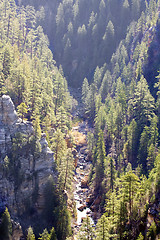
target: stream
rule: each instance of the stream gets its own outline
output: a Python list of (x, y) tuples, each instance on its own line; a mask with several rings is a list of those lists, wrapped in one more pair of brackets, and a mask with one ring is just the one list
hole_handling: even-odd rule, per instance
[[(77, 221), (75, 225), (75, 234), (77, 233), (82, 223), (83, 219), (89, 216), (91, 220), (91, 223), (95, 224), (91, 216), (91, 210), (87, 207), (87, 203), (86, 201), (90, 191), (89, 187), (87, 183), (89, 172), (90, 174), (91, 163), (87, 158), (87, 145), (85, 140), (85, 143), (81, 144), (76, 147), (77, 151), (77, 159), (78, 157), (77, 165), (74, 178), (75, 182), (74, 198), (76, 203), (77, 219)], [(78, 127), (77, 127), (73, 130), (79, 132), (82, 134), (83, 134), (84, 138), (86, 137), (88, 130), (89, 132), (88, 126), (86, 122), (81, 122), (83, 123), (79, 123)]]

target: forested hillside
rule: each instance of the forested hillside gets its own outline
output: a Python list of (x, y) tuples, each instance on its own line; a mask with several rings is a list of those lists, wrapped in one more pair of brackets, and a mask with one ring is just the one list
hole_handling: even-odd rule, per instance
[[(27, 229), (31, 224), (34, 229), (37, 238), (46, 226), (51, 231), (49, 235), (51, 240), (57, 235), (58, 239), (64, 239), (71, 234), (70, 217), (66, 204), (66, 199), (64, 189), (68, 189), (68, 185), (71, 179), (73, 174), (66, 175), (67, 170), (69, 173), (73, 167), (73, 157), (71, 149), (67, 147), (65, 138), (71, 126), (71, 122), (70, 113), (75, 101), (71, 96), (68, 90), (67, 82), (63, 74), (62, 68), (58, 69), (52, 53), (48, 46), (49, 44), (47, 36), (43, 33), (42, 27), (38, 24), (39, 14), (31, 6), (23, 7), (18, 7), (13, 0), (2, 0), (0, 3), (0, 95), (1, 99), (0, 116), (0, 167), (2, 176), (1, 180), (0, 201), (0, 214), (1, 218), (0, 227), (0, 239), (9, 239), (12, 234), (12, 227), (9, 212), (13, 218), (17, 217), (23, 227), (24, 236), (28, 236), (27, 240), (32, 238), (33, 232), (32, 228)], [(45, 176), (40, 175), (42, 182), (45, 178), (45, 182), (39, 183), (37, 179), (42, 167), (36, 171), (37, 165), (43, 155), (48, 154), (53, 155), (51, 150), (55, 151), (54, 162), (51, 167), (55, 174), (47, 179), (51, 166), (48, 169)], [(37, 216), (36, 207), (40, 189), (37, 188), (41, 185), (46, 187), (42, 197), (44, 202), (46, 202), (46, 208)], [(32, 185), (28, 189), (28, 194), (35, 185), (31, 198), (26, 199), (23, 203), (23, 196), (19, 195), (20, 190), (26, 188), (23, 181), (32, 181)], [(14, 125), (14, 121), (18, 121), (10, 100), (6, 108), (3, 102), (9, 98), (4, 95), (9, 95), (14, 103), (19, 117), (18, 125)], [(9, 198), (7, 191), (4, 186), (8, 181), (12, 187)], [(9, 204), (11, 197), (15, 195), (15, 208), (11, 208)], [(24, 173), (26, 161), (29, 161), (28, 170)], [(34, 128), (34, 135), (30, 124), (26, 120), (31, 121)], [(44, 219), (41, 223), (37, 223), (38, 218)], [(47, 148), (45, 136), (51, 149)], [(46, 166), (50, 160), (44, 158), (42, 162), (47, 160)], [(29, 168), (32, 168), (32, 160), (34, 169), (29, 172)], [(60, 143), (63, 148), (58, 151)], [(5, 206), (9, 208), (3, 212)], [(17, 206), (18, 201), (21, 205)], [(10, 119), (4, 120), (8, 117)], [(27, 126), (30, 126), (28, 130)], [(27, 219), (30, 219), (29, 223)]]
[[(0, 184), (0, 239), (7, 240), (14, 237), (13, 222), (18, 219), (22, 227), (24, 239), (59, 240), (71, 239), (122, 240), (149, 240), (160, 238), (160, 154), (159, 150), (160, 130), (160, 0), (145, 1), (141, 0), (97, 0), (93, 1), (75, 0), (51, 1), (21, 0), (14, 2), (14, 0), (0, 0), (0, 95), (1, 99), (0, 132), (0, 169), (1, 183), (4, 179), (13, 184), (12, 195), (15, 195), (15, 206), (18, 202), (19, 191), (22, 187), (24, 178), (35, 186), (32, 196), (24, 205), (18, 205), (17, 213), (11, 208), (5, 197), (6, 188)], [(43, 193), (44, 207), (38, 212), (38, 199), (40, 195), (38, 176), (42, 176), (43, 166), (48, 163), (42, 154), (44, 150), (55, 156), (51, 167), (53, 173), (40, 183), (46, 187)], [(77, 183), (82, 187), (78, 194), (87, 196), (81, 198), (83, 209), (89, 209), (88, 217), (84, 218), (79, 225), (76, 221), (78, 212), (76, 208), (75, 189)], [(10, 110), (6, 109), (9, 113), (4, 112), (4, 101), (10, 98), (6, 95), (10, 96), (14, 103), (19, 117), (15, 117), (18, 125), (7, 125), (6, 116), (10, 116)], [(28, 176), (28, 169), (22, 176), (21, 172), (25, 165), (27, 159), (33, 159), (33, 169)], [(8, 141), (7, 131), (11, 133), (10, 147), (3, 147), (2, 136)], [(30, 126), (31, 135), (26, 135), (18, 130), (24, 126)], [(68, 89), (68, 83), (73, 89), (74, 94), (80, 102), (78, 106), (76, 101), (71, 95)], [(41, 170), (35, 170), (39, 159)], [(82, 175), (80, 182), (76, 183), (78, 174)]]
[(42, 17), (41, 23), (44, 28), (45, 32), (49, 38), (51, 48), (53, 52), (58, 65), (61, 64), (64, 70), (65, 75), (70, 85), (75, 87), (80, 86), (84, 78), (87, 77), (90, 81), (93, 75), (96, 66), (103, 66), (103, 64), (109, 64), (112, 55), (121, 40), (125, 37), (127, 28), (130, 22), (139, 18), (141, 13), (145, 8), (145, 0), (127, 0), (123, 1), (115, 0), (110, 1), (98, 0), (94, 1), (90, 0), (86, 1), (82, 0), (64, 0), (60, 2), (56, 0), (52, 1), (48, 0), (44, 1), (23, 0), (18, 2), (25, 5), (29, 4), (35, 6), (35, 8), (40, 10), (40, 14)]
[(85, 77), (82, 87), (82, 99), (84, 106), (84, 113), (86, 118), (94, 124), (94, 132), (88, 134), (88, 141), (92, 157), (93, 168), (90, 176), (90, 180), (94, 190), (93, 194), (99, 198), (98, 204), (94, 204), (97, 212), (101, 206), (101, 210), (105, 214), (98, 220), (96, 233), (97, 239), (157, 239), (156, 237), (159, 233), (159, 204), (160, 200), (159, 195), (159, 123), (160, 119), (159, 110), (159, 76), (160, 60), (159, 49), (160, 45), (159, 38), (159, 1), (150, 1), (147, 5), (146, 11), (142, 13), (138, 21), (130, 24), (125, 39), (121, 41), (116, 51), (112, 56), (111, 61), (111, 69), (104, 67), (97, 67), (94, 74), (93, 82), (89, 85), (88, 81)]

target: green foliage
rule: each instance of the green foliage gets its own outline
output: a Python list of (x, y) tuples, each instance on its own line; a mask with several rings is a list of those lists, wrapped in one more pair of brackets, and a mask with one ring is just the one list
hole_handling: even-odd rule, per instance
[(105, 215), (101, 215), (103, 216), (98, 220), (97, 226), (96, 237), (97, 240), (100, 239), (109, 239), (108, 227), (108, 223), (109, 223), (107, 220), (106, 216)]
[(63, 157), (61, 161), (61, 165), (59, 167), (59, 180), (58, 178), (59, 184), (59, 188), (64, 190), (68, 189), (67, 190), (72, 188), (73, 173), (74, 167), (74, 160), (71, 149), (68, 149), (64, 156)]
[[(49, 38), (52, 50), (54, 50), (54, 54), (57, 62), (63, 66), (65, 75), (71, 86), (75, 87), (80, 86), (84, 78), (88, 77), (89, 83), (97, 66), (102, 66), (105, 62), (109, 63), (112, 55), (119, 43), (124, 38), (128, 26), (132, 21), (137, 20), (143, 10), (145, 10), (145, 5), (143, 1), (122, 1), (120, 2), (116, 0), (110, 1), (99, 0), (97, 1), (88, 0), (87, 2), (78, 0), (74, 1), (64, 1), (60, 2), (57, 0), (50, 1), (48, 0), (45, 6), (44, 1), (35, 2), (27, 0), (27, 1), (22, 0), (20, 4), (23, 5), (32, 4), (38, 9), (43, 4), (45, 11), (45, 17), (42, 23)], [(50, 15), (49, 9), (53, 9)]]
[(147, 232), (147, 239), (155, 240), (156, 239), (156, 235), (157, 229), (155, 222), (153, 221)]
[(31, 226), (28, 228), (27, 239), (28, 240), (35, 240), (35, 235), (34, 235), (32, 227)]
[(142, 234), (143, 233), (140, 233), (137, 239), (138, 240), (143, 240), (144, 238)]
[(154, 116), (154, 111), (155, 107), (154, 102), (154, 98), (152, 97), (148, 88), (148, 85), (144, 77), (142, 75), (141, 78), (136, 87), (135, 92), (134, 98), (131, 103), (133, 113), (136, 119), (136, 120), (141, 127), (144, 127), (144, 125), (148, 125), (151, 121)]
[(47, 115), (54, 116), (54, 109), (63, 105), (66, 111), (71, 110), (72, 106), (71, 99), (67, 86), (66, 80), (55, 65), (51, 51), (48, 47), (49, 43), (47, 37), (43, 34), (43, 29), (36, 21), (40, 12), (35, 11), (34, 7), (28, 6), (20, 8), (16, 6), (14, 1), (8, 2), (2, 1), (0, 4), (3, 14), (1, 14), (0, 23), (2, 27), (0, 31), (1, 36), (0, 49), (0, 67), (1, 71), (0, 82), (0, 96), (6, 93), (11, 96), (16, 106), (20, 105), (19, 113), (23, 119), (25, 113), (22, 113), (22, 103), (26, 104), (28, 112), (27, 117), (28, 119), (38, 117), (42, 120)]
[(54, 227), (52, 227), (52, 229), (50, 231), (49, 238), (46, 240), (57, 240), (57, 237), (56, 236)]
[(3, 68), (2, 72), (5, 79), (7, 79), (10, 73), (11, 65), (11, 49), (10, 51), (11, 46), (9, 44), (7, 45), (6, 46), (4, 50), (3, 61)]
[(42, 234), (39, 235), (41, 236), (37, 239), (42, 240), (48, 240), (49, 238), (49, 234), (46, 228), (45, 228)]
[(55, 225), (54, 218), (55, 218), (54, 213), (55, 209), (58, 205), (58, 197), (56, 193), (56, 189), (54, 181), (52, 176), (50, 176), (47, 181), (44, 189), (44, 196), (45, 206), (46, 206), (43, 213), (44, 218), (48, 220), (47, 221), (51, 223), (52, 221)]
[(87, 111), (88, 102), (89, 98), (89, 84), (87, 78), (85, 78), (82, 85), (82, 102), (84, 106), (84, 111)]
[(91, 219), (87, 216), (83, 221), (82, 225), (79, 232), (78, 237), (79, 240), (90, 240), (95, 239), (94, 236), (95, 233), (93, 225), (91, 222)]
[(67, 114), (64, 108), (62, 106), (57, 110), (56, 121), (56, 127), (60, 129), (62, 131), (60, 132), (66, 133), (68, 129), (67, 124), (69, 127), (69, 122)]
[(51, 228), (53, 229), (51, 229), (49, 234), (46, 228), (45, 228), (42, 234), (39, 235), (41, 236), (37, 239), (42, 240), (57, 240), (57, 239), (54, 227)]
[(10, 215), (8, 209), (9, 208), (6, 208), (3, 214), (2, 214), (0, 226), (0, 235), (2, 240), (9, 239), (11, 238), (12, 230), (12, 225)]
[(98, 192), (100, 192), (102, 187), (102, 184), (101, 186), (104, 176), (104, 164), (106, 156), (104, 140), (103, 133), (101, 129), (98, 135), (97, 147), (96, 151), (96, 155), (95, 172), (95, 182), (96, 186), (95, 187)]
[(0, 97), (6, 93), (7, 91), (5, 86), (5, 82), (3, 74), (1, 74), (0, 77)]
[(58, 130), (56, 131), (52, 140), (53, 144), (52, 144), (51, 148), (54, 152), (55, 154), (54, 158), (55, 156), (56, 167), (57, 165), (57, 170), (58, 170), (61, 164), (62, 160), (62, 159), (64, 156), (67, 148), (65, 139), (64, 138), (64, 133), (62, 133), (60, 129), (56, 129)]
[(27, 108), (26, 104), (22, 102), (17, 108), (17, 112), (20, 117), (21, 117), (22, 121), (23, 122), (25, 115), (27, 112)]
[[(7, 93), (11, 96), (23, 121), (25, 117), (33, 120), (34, 132), (33, 138), (19, 133), (12, 137), (12, 149), (9, 158), (5, 158), (3, 162), (4, 171), (14, 178), (16, 191), (22, 182), (24, 176), (20, 165), (20, 158), (26, 154), (31, 154), (35, 163), (41, 151), (41, 131), (47, 132), (47, 138), (50, 142), (54, 154), (57, 183), (49, 178), (44, 191), (46, 208), (42, 217), (53, 227), (50, 233), (45, 229), (38, 239), (56, 239), (56, 235), (61, 240), (71, 236), (70, 215), (67, 205), (67, 193), (72, 185), (73, 175), (73, 157), (71, 151), (67, 146), (65, 138), (70, 126), (70, 113), (73, 107), (73, 99), (69, 94), (67, 82), (64, 75), (69, 79), (69, 83), (77, 87), (83, 79), (82, 92), (82, 100), (84, 112), (84, 116), (94, 128), (92, 133), (88, 134), (88, 147), (92, 162), (90, 178), (94, 194), (101, 196), (100, 208), (104, 213), (98, 221), (95, 237), (88, 217), (82, 225), (80, 239), (134, 239), (143, 239), (144, 232), (140, 233), (137, 229), (145, 228), (148, 203), (154, 202), (160, 189), (160, 166), (159, 145), (160, 103), (159, 62), (159, 54), (157, 50), (159, 46), (159, 1), (118, 0), (106, 1), (71, 1), (46, 1), (47, 6), (54, 6), (53, 13), (46, 14), (45, 18), (46, 24), (42, 20), (44, 16), (43, 11), (50, 12), (50, 7), (37, 11), (27, 3), (33, 3), (37, 9), (44, 1), (22, 1), (18, 4), (23, 4), (27, 7), (17, 7), (13, 1), (0, 1), (1, 12), (0, 17), (0, 96)], [(54, 54), (58, 64), (62, 63), (64, 74), (61, 66), (57, 68), (51, 52), (48, 47), (49, 42), (39, 23), (44, 25), (54, 47)], [(154, 221), (149, 229), (146, 238), (155, 240), (157, 228)], [(28, 239), (35, 239), (31, 226), (28, 230)], [(52, 15), (56, 17), (52, 21)]]
[(33, 125), (35, 133), (34, 133), (36, 141), (37, 139), (38, 141), (41, 137), (41, 130), (39, 117), (36, 117), (34, 121), (33, 120)]
[(5, 155), (4, 161), (3, 159), (3, 164), (4, 172), (7, 174), (9, 171), (10, 160), (7, 155), (6, 157)]
[(70, 215), (69, 210), (68, 210), (65, 202), (63, 198), (65, 196), (61, 195), (60, 198), (61, 203), (57, 210), (57, 223), (55, 228), (56, 230), (56, 234), (58, 239), (60, 239), (64, 240), (68, 237), (71, 236), (72, 232), (70, 222)]

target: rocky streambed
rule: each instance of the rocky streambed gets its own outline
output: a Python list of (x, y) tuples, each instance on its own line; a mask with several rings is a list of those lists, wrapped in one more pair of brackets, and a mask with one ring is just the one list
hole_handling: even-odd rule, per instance
[[(88, 176), (90, 171), (90, 167), (91, 163), (85, 160), (87, 156), (86, 154), (82, 154), (80, 150), (76, 171), (75, 178), (75, 186), (76, 188), (74, 192), (74, 196), (76, 204), (77, 212), (77, 225), (81, 225), (81, 223), (84, 217), (85, 217), (91, 213), (91, 211), (88, 207), (87, 209), (87, 204), (86, 200), (89, 194), (88, 180)], [(83, 149), (84, 151), (84, 148)]]
[[(75, 180), (75, 184), (74, 197), (76, 203), (77, 219), (76, 223), (75, 224), (75, 235), (82, 224), (84, 217), (85, 219), (88, 215), (91, 219), (91, 222), (95, 223), (94, 222), (92, 218), (92, 212), (90, 208), (88, 206), (89, 198), (91, 191), (88, 184), (88, 180), (91, 167), (91, 162), (88, 157), (88, 152), (87, 148), (86, 139), (84, 142), (79, 145), (77, 145), (77, 161), (74, 179)], [(89, 132), (88, 126), (86, 122), (81, 122), (83, 123), (79, 123), (78, 127), (77, 127), (73, 130), (76, 131), (82, 134), (85, 140), (88, 130)]]

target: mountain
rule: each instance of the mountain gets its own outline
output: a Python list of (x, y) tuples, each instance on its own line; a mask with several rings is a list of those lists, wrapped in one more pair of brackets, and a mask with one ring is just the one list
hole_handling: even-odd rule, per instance
[[(23, 235), (24, 239), (55, 239), (62, 240), (75, 238), (80, 239), (118, 239), (123, 240), (158, 239), (160, 234), (159, 216), (160, 194), (160, 179), (159, 175), (160, 163), (159, 143), (160, 137), (160, 81), (160, 56), (159, 52), (160, 46), (160, 1), (155, 0), (147, 1), (138, 0), (86, 1), (81, 0), (49, 1), (17, 1), (17, 6), (13, 0), (1, 0), (0, 5), (0, 145), (0, 174), (1, 178), (0, 187), (0, 237), (4, 240), (13, 238), (16, 221), (20, 222), (22, 228), (18, 228), (19, 235)], [(88, 216), (76, 225), (77, 211), (85, 211)], [(68, 82), (72, 93), (79, 102), (74, 99), (68, 89)], [(82, 207), (77, 209), (76, 202)], [(78, 186), (78, 194), (74, 189)]]

